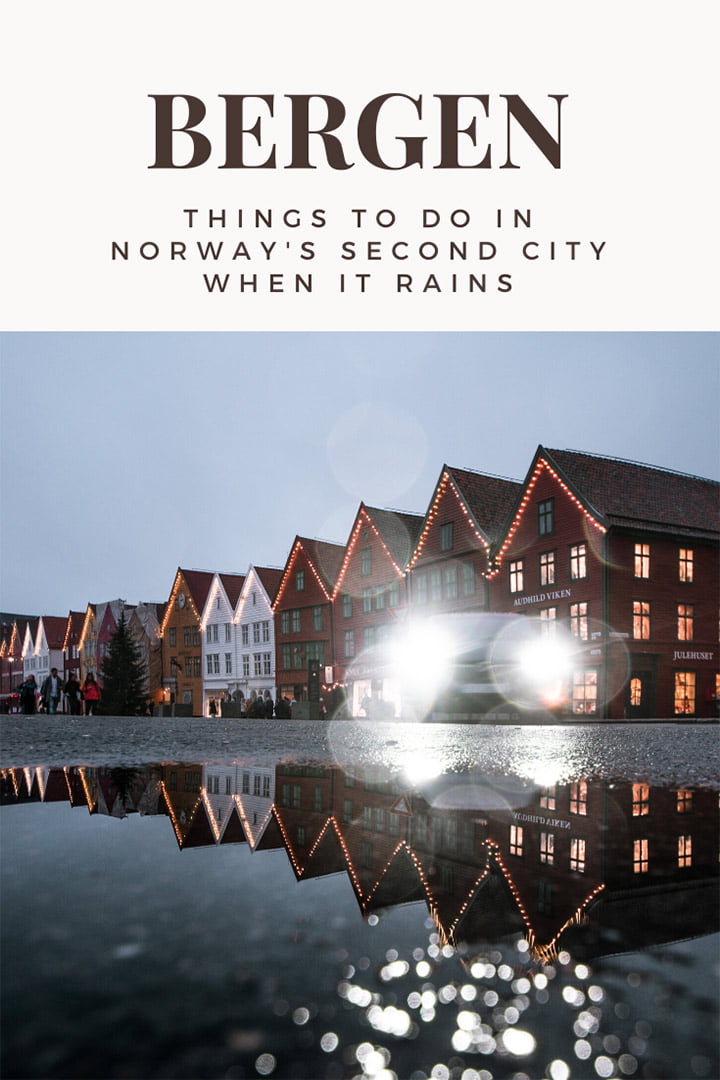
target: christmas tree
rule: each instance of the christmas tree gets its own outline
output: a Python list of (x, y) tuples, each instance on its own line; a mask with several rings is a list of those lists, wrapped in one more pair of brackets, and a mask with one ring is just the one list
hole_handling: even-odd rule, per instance
[(144, 667), (140, 652), (129, 633), (123, 612), (114, 634), (109, 644), (107, 654), (102, 667), (102, 707), (104, 715), (134, 715), (144, 712), (146, 696), (144, 687), (145, 675)]

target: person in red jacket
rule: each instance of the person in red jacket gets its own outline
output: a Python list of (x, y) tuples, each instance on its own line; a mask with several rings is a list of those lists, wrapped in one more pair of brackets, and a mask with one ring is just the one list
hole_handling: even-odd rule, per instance
[(84, 709), (85, 715), (97, 715), (98, 705), (100, 698), (100, 690), (92, 672), (89, 672), (83, 685), (82, 690), (85, 708)]

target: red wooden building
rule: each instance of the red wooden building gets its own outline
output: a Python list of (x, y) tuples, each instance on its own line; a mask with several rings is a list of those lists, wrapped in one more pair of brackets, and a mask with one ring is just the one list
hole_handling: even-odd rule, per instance
[(538, 447), (502, 541), (497, 545), (490, 580), (491, 610), (535, 616), (544, 632), (554, 634), (563, 623), (572, 636), (574, 648), (564, 696), (564, 710), (572, 714), (617, 720), (650, 717), (715, 717), (718, 689), (718, 543), (720, 535), (717, 482), (645, 465), (573, 451), (550, 450)]

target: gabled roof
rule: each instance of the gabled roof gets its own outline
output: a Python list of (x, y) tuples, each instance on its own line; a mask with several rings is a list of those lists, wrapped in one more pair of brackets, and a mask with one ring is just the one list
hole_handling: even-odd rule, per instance
[(424, 520), (424, 516), (419, 514), (369, 507), (363, 503), (362, 506), (374, 524), (397, 565), (403, 570), (410, 559), (418, 541)]
[(514, 480), (444, 465), (444, 469), (448, 474), (473, 517), (478, 528), (491, 543), (495, 542), (501, 535), (514, 504), (522, 488), (521, 482)]
[(685, 532), (712, 538), (720, 535), (720, 485), (716, 481), (643, 464), (571, 450), (548, 449), (540, 446), (536, 456), (544, 456), (596, 516), (600, 516), (607, 525), (649, 529), (667, 532)]
[(284, 568), (281, 572), (280, 582), (272, 602), (273, 606), (280, 598), (295, 563), (301, 551), (307, 559), (321, 586), (328, 598), (331, 596), (341, 568), (346, 549), (345, 545), (296, 535)]
[(252, 566), (262, 584), (267, 594), (270, 605), (274, 602), (283, 576), (283, 572), (280, 568)]
[(178, 573), (182, 574), (184, 580), (189, 591), (198, 614), (202, 614), (213, 577), (213, 573), (209, 571), (182, 569), (184, 568), (179, 568)]
[(85, 619), (85, 612), (73, 611), (71, 609), (65, 621), (65, 631), (62, 646), (63, 650), (67, 649), (71, 645), (79, 643)]
[(62, 649), (65, 635), (65, 631), (67, 623), (67, 617), (53, 616), (42, 616), (42, 621), (45, 633), (46, 641), (49, 649)]
[(233, 573), (219, 573), (218, 576), (221, 581), (231, 607), (234, 612), (239, 598), (246, 578), (245, 574)]

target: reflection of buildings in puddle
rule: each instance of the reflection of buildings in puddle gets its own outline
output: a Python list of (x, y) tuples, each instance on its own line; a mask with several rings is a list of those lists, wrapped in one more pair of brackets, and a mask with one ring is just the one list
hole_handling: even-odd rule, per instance
[(717, 860), (718, 794), (712, 790), (651, 787), (642, 783), (579, 780), (540, 788), (516, 777), (441, 776), (412, 791), (380, 771), (346, 773), (336, 767), (312, 764), (217, 765), (170, 763), (127, 770), (86, 768), (2, 770), (2, 800), (6, 805), (34, 801), (65, 801), (103, 815), (162, 814), (169, 816), (180, 849), (240, 843), (256, 853), (284, 847), (298, 881), (346, 873), (363, 916), (403, 904), (425, 903), (441, 940), (464, 950), (479, 943), (525, 938), (536, 961), (550, 961), (561, 947), (589, 957), (713, 932), (717, 925)]

